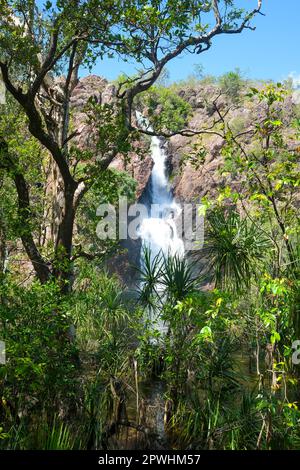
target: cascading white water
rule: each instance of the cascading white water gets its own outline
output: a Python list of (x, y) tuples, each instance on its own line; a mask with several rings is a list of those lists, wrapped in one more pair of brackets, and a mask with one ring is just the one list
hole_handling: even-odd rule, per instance
[[(151, 136), (151, 155), (154, 163), (150, 178), (150, 189), (147, 204), (151, 208), (147, 218), (143, 218), (139, 231), (142, 242), (140, 261), (141, 266), (143, 266), (143, 261), (144, 247), (149, 247), (152, 259), (159, 253), (169, 256), (177, 255), (183, 258), (184, 254), (184, 245), (183, 241), (178, 235), (175, 219), (181, 214), (181, 209), (176, 202), (172, 194), (168, 179), (166, 173), (166, 160), (167, 156), (164, 148), (161, 139), (155, 136)], [(151, 127), (144, 117), (139, 113), (136, 114), (140, 125), (147, 129), (152, 131)], [(157, 327), (162, 333), (166, 331), (164, 324), (158, 317), (157, 322)]]
[[(150, 212), (147, 218), (144, 218), (141, 224), (139, 232), (142, 242), (142, 246), (150, 247), (152, 258), (160, 251), (166, 255), (175, 255), (184, 256), (184, 245), (182, 240), (178, 235), (175, 221), (176, 217), (180, 215), (181, 209), (176, 202), (172, 194), (166, 174), (166, 160), (167, 156), (160, 137), (152, 136), (150, 149), (152, 158), (154, 163), (151, 174), (149, 197)], [(153, 130), (145, 118), (139, 113), (137, 113), (138, 120), (141, 125), (151, 131)], [(140, 253), (142, 257), (143, 249)]]
[(166, 153), (158, 137), (154, 136), (151, 139), (151, 154), (154, 164), (151, 175), (150, 188), (150, 213), (148, 217), (143, 220), (140, 229), (140, 234), (142, 241), (142, 246), (149, 246), (152, 258), (160, 251), (166, 255), (176, 255), (183, 256), (184, 252), (184, 247), (182, 239), (178, 235), (175, 220), (182, 210), (175, 201), (172, 195), (166, 173)]

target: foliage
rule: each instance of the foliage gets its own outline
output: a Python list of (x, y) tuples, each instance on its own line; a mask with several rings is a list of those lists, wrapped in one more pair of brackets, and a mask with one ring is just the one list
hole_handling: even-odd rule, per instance
[[(217, 288), (209, 292), (199, 292), (199, 279), (190, 285), (176, 268), (176, 277), (166, 275), (173, 281), (164, 283), (166, 259), (159, 255), (152, 260), (148, 255), (148, 275), (144, 276), (143, 293), (152, 285), (151, 295), (164, 300), (150, 305), (165, 323), (163, 329), (159, 321), (148, 324), (137, 353), (144, 374), (156, 374), (165, 381), (165, 425), (172, 444), (188, 448), (227, 449), (279, 449), (296, 448), (299, 440), (298, 380), (300, 375), (293, 355), (295, 348), (292, 343), (299, 336), (299, 244), (297, 234), (299, 224), (298, 203), (298, 124), (294, 109), (290, 104), (288, 91), (279, 84), (268, 84), (259, 88), (252, 87), (248, 96), (252, 115), (242, 131), (233, 127), (230, 115), (226, 120), (226, 111), (216, 130), (224, 133), (223, 157), (225, 162), (220, 172), (227, 178), (227, 185), (220, 187), (215, 200), (205, 200), (207, 219), (205, 254), (208, 258), (205, 280), (213, 280)], [(189, 286), (183, 295), (177, 296), (177, 275), (181, 285)], [(170, 267), (179, 267), (180, 261), (175, 258), (169, 263)], [(152, 286), (158, 283), (164, 287), (156, 293)]]
[(257, 270), (270, 244), (264, 233), (259, 230), (256, 225), (245, 218), (243, 219), (235, 210), (231, 209), (226, 212), (220, 208), (209, 213), (207, 217), (209, 224), (206, 247), (210, 258), (211, 268), (214, 273), (215, 282), (218, 287), (232, 289), (241, 290), (246, 287), (249, 288), (252, 278), (257, 274)]
[(6, 344), (6, 352), (9, 359), (5, 365), (1, 366), (1, 381), (2, 413), (14, 421), (18, 415), (28, 416), (37, 413), (41, 410), (48, 411), (59, 404), (67, 409), (75, 404), (75, 391), (77, 384), (77, 373), (76, 369), (77, 351), (69, 336), (70, 320), (66, 302), (62, 300), (57, 286), (53, 283), (42, 286), (37, 283), (33, 284), (29, 289), (17, 286), (6, 281), (1, 285), (1, 295), (2, 301), (0, 310), (1, 326), (1, 336)]
[(160, 86), (153, 86), (149, 91), (140, 97), (139, 106), (146, 107), (149, 120), (155, 131), (160, 132), (164, 132), (168, 131), (175, 132), (186, 126), (188, 119), (191, 115), (192, 109), (188, 102), (183, 99), (175, 92), (171, 89)]
[(222, 91), (235, 103), (237, 103), (240, 97), (240, 94), (244, 85), (244, 83), (241, 72), (238, 68), (233, 71), (227, 73), (223, 75), (219, 78), (219, 84)]
[[(293, 104), (291, 86), (253, 84), (245, 98), (243, 91), (247, 83), (238, 69), (217, 79), (205, 76), (201, 67), (183, 84), (168, 86), (167, 63), (183, 51), (203, 52), (210, 47), (215, 34), (231, 34), (249, 27), (257, 11), (247, 12), (235, 6), (235, 2), (107, 1), (72, 2), (1, 1), (0, 66), (8, 99), (0, 118), (0, 339), (5, 341), (7, 362), (0, 365), (0, 449), (101, 449), (137, 447), (195, 449), (290, 449), (299, 448), (299, 371), (294, 356), (294, 340), (300, 339), (299, 238), (299, 109)], [(145, 247), (137, 292), (130, 292), (103, 264), (116, 245), (113, 241), (101, 242), (95, 237), (96, 209), (101, 202), (117, 205), (120, 195), (135, 200), (136, 182), (125, 172), (114, 171), (110, 164), (116, 157), (123, 159), (125, 169), (133, 152), (143, 159), (144, 147), (132, 115), (137, 108), (147, 115), (155, 133), (180, 133), (192, 116), (192, 108), (180, 92), (180, 86), (204, 88), (207, 83), (212, 91), (205, 109), (208, 117), (208, 133), (221, 136), (223, 164), (219, 170), (226, 179), (212, 202), (206, 198), (207, 230), (204, 251), (206, 269), (200, 272), (197, 258), (154, 255)], [(77, 94), (78, 70), (114, 56), (136, 61), (143, 67), (135, 76), (119, 78), (107, 101), (105, 83), (97, 95), (75, 109), (71, 97)], [(207, 140), (192, 141), (193, 171), (200, 171), (205, 160)], [(78, 108), (89, 131), (89, 146), (84, 146), (77, 128)], [(229, 111), (243, 101), (247, 107), (247, 120)], [(227, 94), (220, 107), (214, 94)]]
[[(125, 172), (120, 172), (113, 169), (108, 169), (99, 174), (78, 210), (77, 219), (77, 232), (74, 241), (77, 247), (81, 247), (88, 246), (91, 257), (95, 254), (99, 254), (100, 259), (108, 256), (119, 248), (117, 240), (112, 239), (102, 240), (98, 238), (96, 229), (99, 222), (99, 216), (97, 216), (97, 208), (102, 204), (110, 204), (116, 208), (117, 216), (119, 209), (119, 198), (123, 197), (127, 199), (128, 203), (134, 202), (135, 198), (137, 184), (135, 180)], [(76, 249), (74, 254), (76, 258)]]

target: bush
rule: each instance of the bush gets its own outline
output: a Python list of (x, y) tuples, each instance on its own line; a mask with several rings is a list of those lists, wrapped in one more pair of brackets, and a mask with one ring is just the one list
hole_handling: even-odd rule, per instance
[(224, 93), (234, 102), (238, 102), (244, 83), (241, 72), (237, 67), (235, 70), (227, 73), (223, 75), (219, 78), (219, 84), (222, 91)]
[(149, 92), (145, 93), (139, 105), (145, 107), (148, 111), (148, 115), (150, 122), (155, 130), (156, 131), (164, 131), (175, 132), (183, 128), (187, 123), (188, 119), (192, 113), (192, 109), (189, 103), (182, 98), (175, 92), (169, 88), (159, 87), (156, 86), (151, 88)]
[(0, 306), (1, 338), (5, 341), (7, 361), (0, 369), (0, 391), (2, 399), (2, 412), (12, 414), (11, 418), (56, 406), (62, 409), (64, 405), (69, 406), (75, 397), (76, 375), (76, 347), (70, 342), (69, 331), (71, 321), (68, 315), (66, 302), (62, 300), (58, 287), (53, 283), (42, 285), (34, 283), (28, 288), (20, 287), (16, 285), (5, 283), (1, 288), (0, 294), (2, 298), (2, 302)]

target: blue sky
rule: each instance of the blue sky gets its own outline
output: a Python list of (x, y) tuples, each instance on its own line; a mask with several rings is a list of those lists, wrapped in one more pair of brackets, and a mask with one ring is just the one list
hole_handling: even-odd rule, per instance
[[(216, 37), (210, 50), (200, 55), (186, 55), (178, 58), (168, 65), (171, 80), (178, 80), (183, 79), (193, 72), (193, 64), (203, 64), (205, 74), (220, 75), (237, 67), (241, 69), (248, 78), (282, 80), (292, 73), (300, 77), (300, 0), (263, 0), (263, 11), (266, 15), (265, 17), (259, 16), (255, 21), (256, 31), (245, 30), (242, 34)], [(114, 79), (122, 72), (129, 74), (134, 73), (135, 69), (134, 64), (130, 65), (114, 59), (102, 61), (93, 69), (93, 73), (104, 76), (110, 80)], [(253, 0), (240, 0), (238, 4), (244, 4), (246, 8), (253, 5)]]

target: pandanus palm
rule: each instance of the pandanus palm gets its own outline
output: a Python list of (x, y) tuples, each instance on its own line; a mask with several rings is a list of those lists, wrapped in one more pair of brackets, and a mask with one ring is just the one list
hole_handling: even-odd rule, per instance
[(142, 247), (142, 257), (143, 261), (140, 267), (136, 267), (139, 277), (139, 287), (138, 285), (139, 300), (145, 305), (149, 306), (154, 307), (157, 299), (159, 299), (159, 293), (158, 289), (159, 281), (161, 277), (162, 266), (163, 260), (161, 252), (154, 256), (152, 256), (151, 249), (146, 245)]
[(164, 257), (163, 266), (162, 277), (161, 282), (165, 289), (167, 295), (171, 301), (180, 301), (184, 299), (187, 295), (191, 293), (195, 290), (196, 284), (198, 277), (195, 277), (193, 270), (193, 264), (188, 262), (186, 258), (182, 258), (176, 254), (173, 256)]
[(177, 303), (176, 302), (183, 299), (194, 290), (199, 276), (195, 276), (193, 267), (194, 263), (188, 262), (186, 258), (183, 258), (177, 254), (173, 255), (165, 255), (160, 251), (157, 255), (152, 256), (150, 247), (143, 247), (143, 263), (141, 267), (137, 269), (139, 273), (139, 297), (141, 302), (149, 306), (154, 306), (155, 300), (162, 304), (166, 300)]
[(257, 225), (242, 217), (235, 210), (231, 209), (227, 211), (219, 209), (208, 213), (208, 222), (209, 226), (206, 238), (206, 247), (209, 258), (209, 266), (214, 274), (214, 279), (217, 287), (230, 289), (239, 291), (250, 286), (251, 278), (257, 273), (260, 263), (270, 247), (270, 242)]

